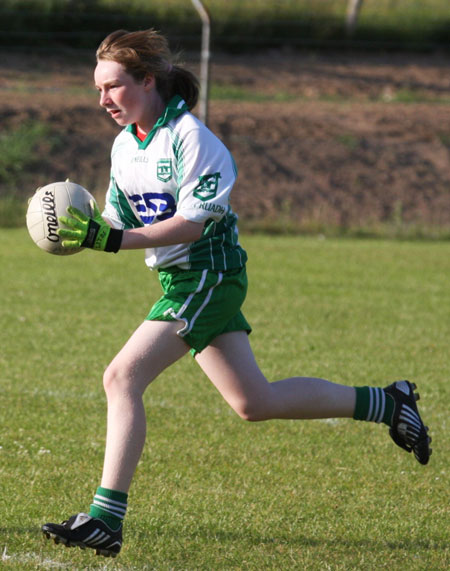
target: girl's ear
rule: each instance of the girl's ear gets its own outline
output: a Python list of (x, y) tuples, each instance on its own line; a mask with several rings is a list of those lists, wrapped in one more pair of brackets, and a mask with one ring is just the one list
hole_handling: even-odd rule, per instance
[(155, 76), (150, 74), (147, 74), (144, 79), (143, 86), (144, 84), (144, 89), (149, 90), (155, 88), (156, 84)]

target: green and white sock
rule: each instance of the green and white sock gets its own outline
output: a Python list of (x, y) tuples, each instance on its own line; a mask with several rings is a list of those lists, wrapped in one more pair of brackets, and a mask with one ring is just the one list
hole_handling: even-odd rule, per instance
[(394, 410), (394, 399), (381, 388), (371, 387), (355, 387), (356, 393), (356, 403), (353, 418), (356, 420), (370, 421), (379, 423), (382, 422), (391, 427), (392, 418)]
[(128, 494), (122, 492), (101, 487), (98, 487), (93, 502), (90, 507), (89, 515), (100, 519), (109, 525), (114, 530), (119, 528), (126, 514)]

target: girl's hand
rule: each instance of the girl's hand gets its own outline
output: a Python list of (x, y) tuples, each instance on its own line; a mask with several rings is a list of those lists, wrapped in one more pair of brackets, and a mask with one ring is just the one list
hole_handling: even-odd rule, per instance
[(123, 234), (123, 230), (118, 230), (112, 229), (102, 217), (97, 205), (95, 201), (91, 201), (91, 206), (93, 213), (93, 219), (74, 207), (68, 206), (67, 211), (70, 216), (61, 216), (57, 219), (69, 229), (61, 228), (57, 230), (58, 235), (63, 239), (62, 246), (66, 248), (76, 248), (85, 247), (100, 251), (113, 252), (117, 252), (120, 248)]

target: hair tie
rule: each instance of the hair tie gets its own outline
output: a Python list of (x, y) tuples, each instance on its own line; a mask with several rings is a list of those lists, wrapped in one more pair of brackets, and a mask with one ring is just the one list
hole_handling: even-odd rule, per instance
[(170, 74), (173, 70), (174, 66), (170, 63), (168, 65), (167, 73)]

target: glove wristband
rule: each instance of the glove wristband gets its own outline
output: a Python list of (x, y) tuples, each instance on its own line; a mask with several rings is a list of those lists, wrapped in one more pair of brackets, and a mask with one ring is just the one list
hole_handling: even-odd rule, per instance
[(122, 240), (123, 230), (112, 229), (106, 224), (102, 226), (93, 219), (89, 219), (89, 224), (85, 238), (80, 247), (86, 247), (91, 249), (117, 253), (120, 248)]
[(110, 252), (117, 253), (120, 249), (123, 236), (123, 230), (111, 229), (105, 246), (105, 252)]

